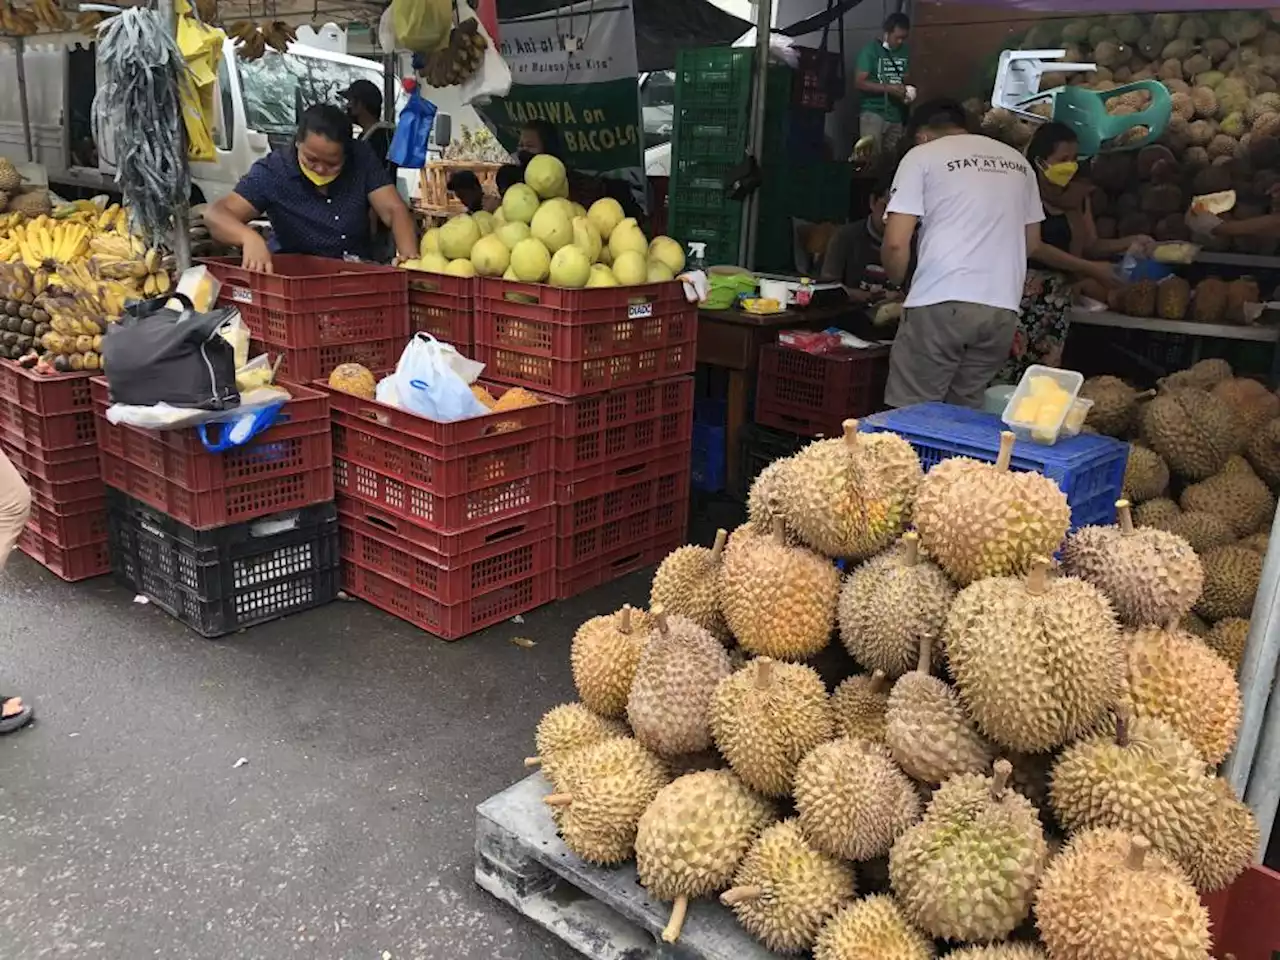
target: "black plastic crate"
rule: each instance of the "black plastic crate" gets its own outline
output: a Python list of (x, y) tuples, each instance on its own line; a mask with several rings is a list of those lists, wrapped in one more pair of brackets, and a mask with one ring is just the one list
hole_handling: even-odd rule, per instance
[(756, 477), (770, 464), (776, 460), (793, 455), (802, 447), (812, 442), (812, 438), (805, 437), (789, 432), (777, 430), (752, 423), (744, 425), (740, 433), (740, 449), (739, 488), (730, 492), (739, 500), (745, 500)]
[(331, 602), (337, 597), (340, 581), (340, 555), (337, 511), (331, 502), (214, 529), (196, 530), (119, 491), (107, 487), (109, 540), (112, 568), (117, 577), (171, 615), (207, 638), (216, 637)]

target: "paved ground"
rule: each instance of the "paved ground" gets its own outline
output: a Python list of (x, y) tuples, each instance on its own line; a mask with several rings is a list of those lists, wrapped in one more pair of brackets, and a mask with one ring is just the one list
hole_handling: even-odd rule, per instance
[[(587, 617), (647, 598), (648, 577), (639, 575), (455, 644), (439, 642), (360, 603), (338, 603), (222, 641), (204, 641), (104, 578), (68, 587), (16, 554), (0, 581), (0, 685), (34, 700), (41, 718), (33, 729), (0, 740), (0, 956), (8, 960), (50, 957), (133, 960), (151, 956), (206, 960), (300, 957), (346, 960), (478, 958), (540, 960), (577, 955), (472, 885), (473, 806), (521, 776), (536, 719), (551, 704), (573, 697), (566, 653), (573, 630)], [(509, 642), (516, 635), (536, 640), (531, 650)]]

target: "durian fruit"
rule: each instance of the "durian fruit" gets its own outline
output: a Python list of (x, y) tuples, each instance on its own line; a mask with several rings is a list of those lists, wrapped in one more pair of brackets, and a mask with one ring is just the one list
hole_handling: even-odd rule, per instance
[(1203, 760), (1214, 765), (1222, 761), (1235, 741), (1241, 715), (1240, 691), (1233, 668), (1196, 638), (1173, 626), (1169, 628), (1143, 627), (1129, 635), (1128, 653), (1129, 701), (1137, 717), (1162, 719), (1194, 746)]
[(913, 669), (917, 661), (922, 637), (938, 640), (956, 592), (954, 586), (938, 566), (920, 556), (917, 533), (908, 531), (895, 547), (861, 565), (849, 574), (841, 591), (838, 612), (841, 639), (849, 652), (860, 665), (869, 671), (882, 670), (889, 678), (896, 678)]
[(1226, 402), (1236, 413), (1241, 427), (1250, 434), (1270, 420), (1280, 415), (1280, 398), (1256, 380), (1234, 377), (1222, 381), (1213, 387), (1212, 393)]
[(1030, 754), (1052, 750), (1096, 726), (1124, 688), (1124, 648), (1114, 613), (1101, 591), (1075, 576), (1048, 578), (1048, 558), (1038, 558), (1027, 578), (990, 578), (971, 585), (959, 593), (946, 624), (945, 645), (949, 668), (970, 717), (985, 736), (1007, 748)]
[(1163, 391), (1145, 406), (1142, 417), (1142, 433), (1146, 444), (1163, 458), (1174, 473), (1189, 480), (1203, 480), (1218, 472), (1231, 454), (1235, 452), (1241, 439), (1231, 408), (1223, 401), (1203, 390), (1182, 387)]
[(783, 516), (783, 502), (793, 460), (788, 456), (774, 461), (766, 466), (754, 480), (748, 492), (747, 504), (748, 522), (758, 533), (767, 534), (772, 531), (774, 518)]
[(1269, 421), (1257, 430), (1248, 440), (1244, 453), (1257, 475), (1273, 488), (1280, 486), (1280, 417)]
[(906, 917), (929, 936), (959, 941), (990, 941), (1005, 937), (1027, 917), (1049, 852), (1037, 810), (1024, 796), (1007, 787), (1012, 768), (1007, 760), (997, 760), (992, 778), (972, 773), (946, 781), (935, 794), (922, 820), (896, 840), (890, 856), (891, 884)]
[(1086, 424), (1093, 427), (1099, 433), (1115, 437), (1124, 437), (1133, 426), (1139, 403), (1146, 395), (1141, 393), (1119, 378), (1105, 375), (1086, 379), (1081, 386), (1078, 394), (1081, 398), (1093, 400), (1093, 404), (1086, 418)]
[(1203, 588), (1203, 573), (1199, 559), (1186, 540), (1162, 530), (1133, 527), (1129, 501), (1121, 500), (1117, 502), (1118, 526), (1086, 526), (1069, 535), (1062, 552), (1063, 567), (1066, 572), (1097, 587), (1110, 602), (1121, 622), (1133, 626), (1164, 623), (1181, 617), (1191, 610)]
[(1204, 644), (1220, 656), (1234, 671), (1238, 671), (1244, 654), (1250, 623), (1248, 619), (1237, 617), (1229, 617), (1214, 623), (1201, 638)]
[[(914, 520), (926, 553), (961, 587), (982, 578), (1026, 573), (1034, 556), (1054, 554), (1070, 526), (1070, 510), (1065, 495), (1052, 480), (1034, 472), (1014, 472), (1009, 469), (1015, 436), (1007, 430), (1001, 434), (1000, 453), (994, 466), (958, 457), (944, 462), (930, 471), (921, 484)], [(940, 472), (939, 466), (955, 464)]]
[(626, 605), (617, 613), (592, 618), (579, 627), (572, 641), (570, 659), (575, 686), (584, 705), (599, 716), (611, 718), (624, 716), (632, 682), (646, 641), (649, 628), (647, 615)]
[(1209, 358), (1197, 362), (1187, 369), (1175, 373), (1163, 379), (1159, 385), (1162, 390), (1170, 390), (1187, 387), (1209, 391), (1219, 383), (1232, 377), (1233, 371), (1229, 363), (1221, 358)]
[(946, 960), (1048, 960), (1047, 955), (1041, 947), (1027, 943), (1005, 943), (985, 946), (967, 947), (947, 953)]
[(840, 587), (839, 575), (833, 563), (805, 548), (786, 545), (784, 521), (775, 517), (772, 533), (762, 536), (740, 528), (731, 539), (724, 555), (721, 572), (721, 602), (724, 619), (742, 648), (751, 654), (785, 660), (803, 660), (828, 646), (834, 622)]
[(1264, 556), (1267, 552), (1269, 547), (1270, 531), (1256, 533), (1239, 541), (1239, 545), (1255, 551)]
[(1064, 749), (1053, 768), (1050, 789), (1051, 804), (1059, 823), (1069, 831), (1106, 827), (1142, 833), (1163, 853), (1180, 862), (1189, 858), (1206, 828), (1210, 811), (1210, 798), (1204, 762), (1192, 745), (1164, 721), (1152, 718), (1131, 718), (1125, 708), (1118, 708), (1114, 731), (1103, 730)]
[(936, 954), (933, 943), (907, 922), (893, 898), (887, 895), (875, 895), (858, 900), (843, 907), (821, 930), (814, 948), (814, 960), (934, 960)]
[(652, 898), (674, 902), (671, 918), (662, 935), (665, 942), (676, 942), (683, 927), (689, 900), (726, 889), (747, 852), (761, 831), (777, 818), (772, 805), (748, 789), (730, 771), (718, 770), (683, 775), (661, 789), (639, 820), (635, 844), (638, 878)]
[(596, 715), (580, 703), (568, 703), (555, 706), (540, 719), (535, 732), (536, 756), (525, 758), (526, 767), (540, 766), (544, 775), (554, 783), (556, 764), (575, 751), (608, 740), (626, 736), (626, 727), (623, 723)]
[(1062, 960), (1209, 960), (1211, 944), (1208, 914), (1183, 870), (1155, 851), (1146, 837), (1116, 829), (1089, 830), (1073, 837), (1064, 850), (1047, 868), (1034, 905), (1039, 933), (1052, 958)]
[(1194, 608), (1196, 613), (1211, 621), (1232, 617), (1250, 617), (1260, 579), (1263, 557), (1255, 551), (1241, 546), (1227, 545), (1212, 550), (1201, 557), (1205, 581), (1202, 593)]
[(717, 684), (731, 672), (730, 660), (721, 643), (703, 629), (684, 617), (668, 616), (664, 608), (657, 606), (650, 611), (657, 625), (651, 633), (637, 667), (627, 704), (627, 717), (638, 741), (661, 756), (670, 757), (702, 751), (710, 747), (709, 706)]
[(670, 778), (664, 762), (632, 738), (620, 738), (602, 742), (584, 749), (573, 759), (567, 781), (557, 789), (569, 789), (546, 796), (544, 803), (559, 810), (558, 826), (566, 845), (581, 858), (589, 862), (604, 865), (621, 863), (633, 855), (637, 826), (641, 815)]
[(1245, 465), (1244, 469), (1216, 475), (1198, 483), (1188, 485), (1182, 492), (1179, 502), (1184, 511), (1201, 511), (1217, 515), (1230, 525), (1236, 537), (1244, 537), (1264, 528), (1269, 529), (1276, 507), (1276, 500), (1264, 482)]
[(722, 641), (732, 641), (731, 636), (720, 612), (719, 593), (719, 575), (722, 556), (728, 532), (721, 528), (716, 535), (714, 546), (710, 549), (692, 545), (679, 548), (667, 556), (656, 569), (651, 589), (650, 606), (662, 605), (669, 614), (686, 617)]
[(1122, 491), (1126, 499), (1138, 504), (1162, 496), (1168, 488), (1170, 476), (1168, 466), (1160, 456), (1153, 451), (1138, 444), (1130, 444)]
[(1190, 511), (1177, 514), (1162, 525), (1154, 525), (1165, 531), (1186, 541), (1199, 556), (1218, 547), (1233, 543), (1237, 537), (1229, 522), (1218, 515), (1201, 511)]
[(917, 454), (905, 440), (892, 433), (859, 434), (857, 420), (845, 420), (843, 438), (815, 441), (793, 456), (783, 505), (787, 523), (809, 547), (826, 556), (863, 560), (880, 552), (901, 535), (910, 519), (913, 500), (923, 474)]
[(922, 641), (917, 670), (900, 678), (891, 690), (886, 713), (885, 741), (894, 759), (908, 775), (926, 783), (939, 784), (956, 774), (981, 772), (989, 769), (995, 754), (994, 748), (975, 728), (955, 691), (943, 681), (930, 675), (931, 644), (927, 639)]
[(1134, 521), (1138, 526), (1165, 529), (1170, 520), (1181, 514), (1181, 509), (1176, 502), (1166, 497), (1160, 497), (1145, 502), (1139, 503), (1134, 512)]
[(710, 704), (710, 724), (714, 742), (735, 773), (750, 788), (768, 797), (789, 795), (798, 762), (811, 750), (834, 736), (834, 723), (824, 684), (814, 669), (803, 665), (780, 663), (764, 657), (755, 659), (719, 683)]
[(772, 951), (780, 953), (797, 953), (811, 948), (824, 924), (846, 903), (852, 900), (856, 892), (854, 871), (851, 866), (816, 850), (804, 837), (793, 818), (768, 827), (755, 841), (735, 874), (732, 887), (720, 896), (721, 902), (730, 907), (743, 927)]
[(835, 725), (835, 735), (839, 737), (858, 738), (882, 744), (885, 738), (886, 716), (889, 694), (889, 684), (884, 671), (878, 670), (870, 675), (856, 675), (843, 680), (831, 695), (829, 702)]
[(1195, 636), (1203, 638), (1210, 632), (1210, 625), (1205, 621), (1193, 612), (1183, 615), (1178, 625), (1180, 629)]
[(801, 761), (795, 777), (794, 796), (800, 827), (807, 839), (823, 852), (839, 858), (858, 861), (872, 859), (887, 854), (895, 841), (920, 816), (920, 799), (914, 786), (893, 761), (885, 747), (863, 740), (841, 738), (818, 746)]
[(1208, 827), (1200, 837), (1198, 846), (1184, 865), (1193, 884), (1203, 894), (1227, 888), (1250, 865), (1256, 862), (1260, 841), (1260, 829), (1250, 808), (1238, 799), (1230, 784), (1224, 779), (1216, 777), (1210, 781), (1211, 805)]

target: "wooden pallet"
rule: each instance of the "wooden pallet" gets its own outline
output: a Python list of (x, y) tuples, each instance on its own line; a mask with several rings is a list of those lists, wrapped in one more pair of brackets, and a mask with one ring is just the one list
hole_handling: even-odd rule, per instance
[(542, 798), (551, 790), (541, 775), (530, 776), (485, 801), (476, 810), (476, 883), (593, 960), (764, 960), (776, 957), (742, 929), (731, 912), (712, 899), (692, 902), (678, 944), (665, 944), (660, 933), (668, 920), (671, 904), (653, 901), (639, 884), (633, 862), (617, 868), (597, 868), (578, 859), (560, 840)]

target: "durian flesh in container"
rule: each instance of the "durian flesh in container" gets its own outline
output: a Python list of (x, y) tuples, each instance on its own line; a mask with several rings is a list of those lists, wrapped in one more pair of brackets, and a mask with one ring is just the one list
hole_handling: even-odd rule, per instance
[(1083, 382), (1081, 373), (1040, 365), (1031, 365), (1023, 376), (1001, 417), (1019, 440), (1051, 445), (1057, 442), (1075, 402), (1077, 394)]

